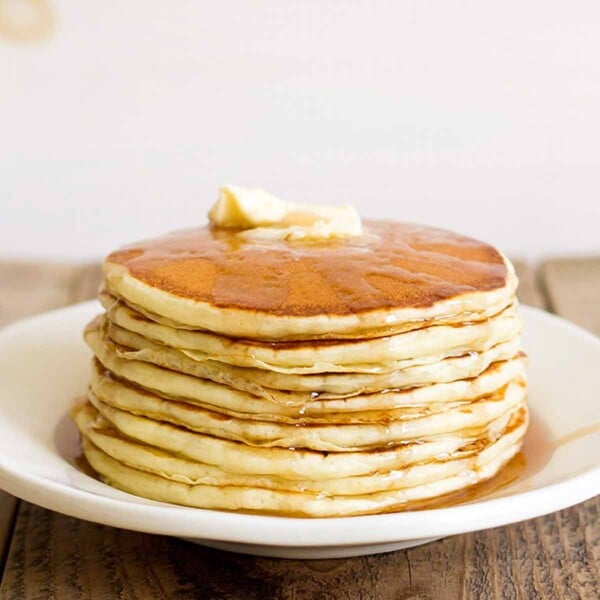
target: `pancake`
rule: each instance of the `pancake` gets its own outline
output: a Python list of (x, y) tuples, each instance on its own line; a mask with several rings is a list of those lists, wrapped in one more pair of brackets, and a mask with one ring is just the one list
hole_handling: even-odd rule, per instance
[(127, 492), (160, 501), (196, 507), (235, 511), (254, 511), (302, 517), (324, 517), (345, 516), (407, 510), (420, 501), (450, 493), (490, 478), (518, 452), (520, 446), (518, 442), (504, 449), (485, 464), (427, 484), (366, 494), (346, 496), (339, 494), (332, 496), (325, 494), (294, 493), (257, 487), (194, 485), (182, 483), (127, 466), (104, 453), (84, 438), (84, 453), (90, 464), (111, 485)]
[(188, 357), (198, 362), (217, 360), (234, 366), (258, 368), (282, 373), (299, 374), (346, 372), (357, 373), (378, 373), (395, 371), (412, 365), (436, 362), (450, 356), (457, 356), (470, 351), (481, 351), (513, 338), (520, 333), (521, 325), (516, 306), (511, 305), (499, 314), (482, 321), (460, 326), (452, 325), (441, 325), (371, 340), (347, 341), (342, 342), (320, 341), (264, 345), (249, 341), (235, 340), (202, 332), (180, 330), (152, 322), (126, 306), (113, 302), (107, 312), (108, 336), (116, 342), (127, 346), (139, 348), (141, 343), (133, 341), (140, 336), (153, 343), (176, 348)]
[(482, 441), (479, 452), (467, 448), (448, 461), (436, 460), (385, 472), (381, 472), (375, 477), (369, 475), (321, 480), (290, 480), (279, 477), (230, 473), (212, 465), (195, 461), (142, 444), (124, 436), (111, 426), (91, 405), (87, 404), (76, 411), (74, 418), (81, 433), (96, 447), (112, 458), (127, 466), (190, 485), (198, 485), (254, 487), (294, 492), (311, 492), (316, 494), (341, 495), (367, 494), (387, 490), (400, 489), (429, 483), (480, 467), (498, 452), (515, 444), (521, 435), (526, 424), (526, 411), (515, 415), (509, 423), (503, 435), (495, 440)]
[(274, 240), (250, 241), (235, 235), (236, 231), (208, 226), (176, 232), (161, 238), (135, 244), (110, 254), (104, 263), (105, 285), (111, 294), (181, 324), (233, 337), (276, 341), (350, 337), (374, 337), (394, 333), (396, 324), (431, 322), (460, 315), (460, 321), (468, 321), (486, 312), (490, 306), (507, 306), (513, 302), (517, 281), (510, 263), (492, 246), (448, 231), (411, 224), (374, 221), (365, 221), (363, 236), (309, 243)]
[[(521, 405), (525, 393), (524, 386), (512, 382), (495, 394), (464, 405), (450, 406), (444, 411), (417, 416), (411, 419), (399, 419), (378, 423), (343, 424), (337, 423), (305, 424), (250, 420), (236, 418), (188, 404), (163, 400), (151, 395), (134, 395), (114, 394), (108, 399), (112, 406), (139, 415), (143, 415), (159, 421), (171, 423), (198, 432), (261, 447), (289, 447), (339, 452), (378, 448), (435, 435), (480, 427), (508, 412), (512, 412)], [(102, 401), (93, 392), (88, 397), (97, 408)]]
[[(306, 375), (284, 374), (256, 369), (233, 367), (217, 361), (196, 362), (175, 349), (164, 346), (154, 345), (137, 337), (129, 336), (127, 342), (132, 345), (139, 342), (138, 348), (117, 344), (101, 332), (99, 322), (93, 322), (85, 332), (85, 339), (103, 365), (120, 376), (144, 387), (162, 389), (162, 380), (176, 381), (183, 386), (216, 390), (221, 389), (209, 386), (210, 382), (225, 384), (236, 390), (248, 393), (282, 405), (301, 405), (311, 398), (345, 397), (385, 390), (393, 390), (435, 383), (448, 382), (477, 376), (495, 362), (514, 358), (519, 351), (521, 341), (516, 338), (481, 352), (470, 352), (462, 356), (448, 358), (433, 364), (418, 365), (390, 373), (378, 374), (338, 374)], [(194, 377), (186, 379), (173, 374), (186, 374)]]
[(433, 461), (438, 457), (451, 457), (473, 444), (478, 449), (489, 440), (495, 440), (502, 436), (514, 413), (504, 414), (482, 427), (406, 442), (395, 447), (353, 452), (330, 452), (305, 449), (251, 446), (243, 443), (195, 432), (150, 418), (135, 415), (96, 401), (95, 407), (99, 414), (124, 436), (161, 450), (197, 461), (216, 466), (227, 472), (252, 475), (271, 475), (291, 480), (308, 479), (320, 480), (371, 474), (403, 468), (414, 464)]
[[(509, 305), (504, 297), (500, 297), (494, 302), (487, 305), (481, 310), (473, 310), (467, 313), (450, 314), (436, 318), (417, 320), (401, 323), (394, 323), (393, 326), (387, 325), (371, 330), (364, 330), (360, 335), (346, 334), (342, 332), (331, 334), (326, 332), (316, 337), (309, 338), (300, 334), (294, 339), (260, 339), (261, 343), (280, 345), (304, 342), (308, 343), (332, 340), (337, 341), (347, 339), (353, 340), (362, 339), (373, 339), (420, 329), (424, 329), (432, 325), (449, 324), (461, 324), (466, 321), (473, 323), (484, 320), (499, 313)], [(152, 322), (176, 329), (178, 331), (191, 331), (210, 334), (210, 331), (175, 321), (124, 298), (115, 296), (110, 293), (104, 284), (100, 290), (98, 299), (108, 312), (112, 306), (126, 306), (135, 312), (138, 316), (143, 317)], [(220, 334), (213, 334), (230, 340), (245, 341), (251, 341), (251, 338), (224, 336)], [(516, 277), (514, 283), (516, 287)]]
[(173, 385), (169, 385), (167, 373), (162, 381), (166, 383), (159, 389), (152, 389), (148, 384), (143, 387), (119, 378), (96, 362), (90, 382), (90, 389), (94, 395), (109, 404), (115, 406), (164, 400), (169, 406), (175, 402), (194, 405), (219, 414), (244, 419), (252, 419), (300, 425), (331, 423), (349, 424), (366, 423), (385, 423), (395, 420), (403, 420), (440, 412), (449, 408), (467, 404), (480, 398), (491, 395), (506, 386), (511, 380), (522, 379), (526, 359), (520, 357), (511, 360), (495, 363), (478, 377), (446, 383), (417, 387), (394, 392), (389, 391), (340, 399), (308, 399), (300, 406), (283, 406), (247, 395), (231, 394), (215, 395), (216, 401), (212, 404), (208, 401), (214, 398), (204, 392), (204, 388), (191, 378), (184, 378), (184, 383), (189, 383), (190, 396), (179, 395), (175, 392), (183, 390), (183, 386), (177, 386), (177, 374)]
[[(313, 213), (255, 191), (239, 200), (239, 188), (227, 188), (216, 210), (220, 224), (177, 232), (115, 251), (104, 262), (104, 285), (99, 297), (105, 312), (87, 325), (83, 336), (94, 354), (86, 400), (72, 409), (87, 460), (103, 481), (124, 491), (161, 501), (195, 507), (309, 517), (332, 517), (424, 508), (433, 500), (491, 478), (518, 452), (528, 425), (526, 363), (520, 340), (522, 326), (515, 294), (517, 282), (512, 265), (500, 252), (485, 243), (443, 230), (411, 224), (368, 221), (362, 227), (354, 210), (327, 206)], [(258, 202), (258, 214), (248, 212)]]

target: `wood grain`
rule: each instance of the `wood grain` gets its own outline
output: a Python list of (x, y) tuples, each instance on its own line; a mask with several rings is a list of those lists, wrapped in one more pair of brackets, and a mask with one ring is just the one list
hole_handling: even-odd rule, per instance
[(2, 577), (3, 569), (3, 565), (5, 564), (7, 552), (9, 547), (9, 543), (12, 532), (17, 506), (17, 500), (12, 496), (1, 490), (0, 491), (0, 578)]
[[(447, 538), (417, 548), (375, 556), (323, 561), (289, 561), (250, 557), (205, 548), (175, 539), (125, 531), (77, 520), (21, 502), (0, 592), (0, 599), (35, 598), (77, 599), (92, 598), (225, 598), (298, 600), (303, 599), (450, 599), (459, 598), (554, 599), (587, 598), (596, 600), (600, 595), (600, 499), (595, 499), (570, 509), (511, 526)], [(50, 302), (72, 302), (93, 294), (98, 280), (98, 270), (58, 267), (54, 274), (36, 278), (36, 266), (30, 266), (28, 283), (20, 286), (25, 295), (31, 282), (48, 282)], [(520, 298), (524, 303), (542, 306), (547, 296), (560, 313), (568, 314), (571, 290), (590, 285), (573, 277), (566, 288), (559, 283), (560, 275), (545, 265), (542, 275), (550, 280), (542, 294), (537, 273), (525, 264), (516, 264), (521, 281)], [(595, 297), (595, 309), (600, 324), (600, 292)], [(0, 275), (0, 298), (9, 281)], [(44, 311), (39, 299), (28, 306)]]

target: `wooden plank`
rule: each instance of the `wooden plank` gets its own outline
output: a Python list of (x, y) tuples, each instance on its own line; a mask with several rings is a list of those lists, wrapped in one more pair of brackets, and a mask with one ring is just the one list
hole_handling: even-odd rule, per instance
[[(30, 262), (12, 260), (10, 261), (0, 261), (0, 326), (25, 317), (56, 308), (94, 296), (100, 281), (100, 270), (98, 265), (79, 265)], [(0, 490), (0, 572), (1, 574), (18, 503), (15, 498)]]
[[(238, 555), (205, 548), (175, 539), (125, 531), (73, 519), (25, 503), (21, 505), (4, 579), (0, 588), (0, 599), (17, 598), (196, 598), (292, 599), (311, 598), (385, 599), (504, 598), (596, 598), (599, 588), (598, 561), (600, 557), (600, 502), (596, 499), (565, 511), (511, 526), (447, 538), (421, 547), (382, 555), (325, 561), (284, 561)], [(516, 263), (521, 282), (520, 298), (522, 302), (539, 306), (544, 302), (535, 272), (525, 264)], [(99, 274), (92, 269), (67, 278), (67, 302), (75, 292), (80, 298), (92, 293)], [(90, 283), (72, 283), (88, 278)]]
[(562, 316), (599, 335), (600, 335), (600, 257), (594, 258), (566, 259), (556, 259), (545, 262), (542, 266), (542, 275), (544, 287), (553, 311)]
[[(541, 266), (540, 282), (550, 307), (556, 313), (600, 336), (600, 257), (584, 258), (556, 259), (547, 261)], [(560, 539), (564, 558), (572, 570), (572, 578), (569, 582), (581, 587), (583, 597), (596, 598), (600, 597), (600, 495), (596, 498), (563, 512), (564, 518), (552, 522)], [(552, 515), (547, 518), (548, 522)]]
[(246, 556), (213, 550), (171, 538), (154, 536), (95, 525), (23, 503), (16, 528), (7, 576), (0, 591), (0, 598), (24, 598), (45, 597), (77, 599), (117, 597), (124, 598), (274, 598), (284, 600), (303, 598), (376, 598), (384, 600), (400, 598), (547, 598), (594, 598), (598, 588), (598, 566), (593, 557), (594, 542), (597, 546), (598, 503), (587, 504), (587, 510), (572, 509), (512, 526), (448, 538), (422, 547), (382, 555), (325, 561), (284, 561)]
[[(64, 304), (65, 283), (72, 274), (74, 267), (67, 265), (45, 265), (26, 263), (18, 261), (1, 261), (0, 266), (0, 326), (29, 315), (56, 307)], [(3, 565), (17, 505), (17, 499), (0, 490), (0, 573)]]

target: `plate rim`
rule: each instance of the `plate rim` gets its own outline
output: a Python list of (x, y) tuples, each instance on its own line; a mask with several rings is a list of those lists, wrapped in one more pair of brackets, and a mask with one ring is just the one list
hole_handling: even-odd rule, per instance
[[(600, 493), (600, 463), (563, 480), (537, 489), (518, 492), (510, 495), (450, 507), (370, 515), (324, 518), (302, 518), (240, 513), (180, 506), (164, 503), (140, 503), (134, 495), (126, 494), (127, 498), (105, 496), (36, 474), (20, 472), (10, 457), (0, 454), (0, 488), (29, 502), (76, 518), (147, 533), (198, 538), (243, 544), (284, 547), (354, 546), (394, 542), (418, 538), (440, 537), (505, 525), (540, 516), (577, 504)], [(75, 316), (91, 314), (93, 308), (101, 309), (95, 299), (36, 315), (10, 324), (0, 330), (0, 345), (5, 335), (39, 320), (59, 318), (71, 313)], [(600, 338), (567, 320), (535, 307), (520, 305), (523, 312), (565, 330), (600, 348)]]

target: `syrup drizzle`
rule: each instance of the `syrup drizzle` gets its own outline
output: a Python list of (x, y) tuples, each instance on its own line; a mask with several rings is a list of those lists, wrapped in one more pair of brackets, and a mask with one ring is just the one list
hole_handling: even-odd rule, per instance
[(507, 285), (507, 268), (499, 252), (487, 244), (447, 231), (413, 224), (365, 221), (365, 235), (353, 238), (315, 242), (300, 242), (244, 240), (236, 235), (236, 230), (205, 227), (180, 231), (157, 239), (145, 241), (114, 252), (107, 258), (108, 262), (124, 265), (134, 277), (152, 286), (182, 297), (210, 303), (215, 306), (264, 311), (274, 315), (311, 316), (320, 314), (346, 315), (384, 308), (423, 307), (470, 292), (495, 290)]

